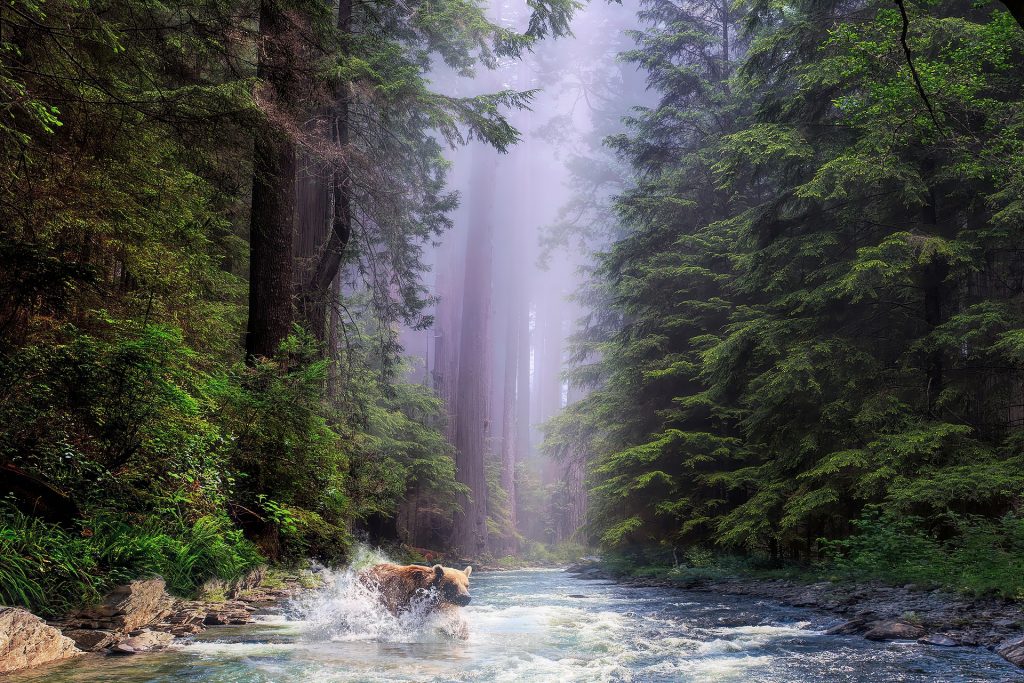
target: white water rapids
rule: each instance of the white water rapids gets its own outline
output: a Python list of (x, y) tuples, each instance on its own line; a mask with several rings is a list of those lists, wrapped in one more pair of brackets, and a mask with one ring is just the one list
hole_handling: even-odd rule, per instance
[(473, 603), (461, 611), (471, 627), (468, 641), (444, 636), (443, 624), (417, 610), (398, 618), (380, 609), (372, 595), (356, 582), (352, 570), (335, 576), (333, 585), (278, 614), (264, 615), (256, 625), (212, 628), (177, 651), (123, 658), (91, 656), (9, 679), (11, 683), (159, 682), (236, 683), (516, 682), (596, 682), (775, 683), (1024, 681), (1022, 672), (984, 649), (938, 648), (910, 643), (872, 643), (858, 637), (828, 636), (823, 632), (836, 621), (828, 615), (743, 598), (680, 590), (624, 587), (604, 582), (584, 582), (558, 570), (527, 570), (495, 573), (475, 572), (470, 583)]

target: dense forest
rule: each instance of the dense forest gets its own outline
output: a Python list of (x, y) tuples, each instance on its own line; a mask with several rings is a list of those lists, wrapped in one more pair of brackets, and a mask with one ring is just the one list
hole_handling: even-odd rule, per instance
[(765, 565), (826, 560), (857, 574), (1020, 596), (1024, 555), (1024, 399), (1022, 373), (1024, 178), (1024, 32), (1003, 4), (984, 2), (648, 2), (643, 3), (635, 47), (621, 55), (645, 72), (658, 103), (634, 110), (624, 131), (606, 141), (633, 181), (614, 199), (612, 228), (597, 256), (584, 297), (593, 312), (575, 338), (575, 380), (592, 391), (553, 423), (548, 446), (555, 454), (573, 448), (588, 453), (591, 484), (589, 531), (595, 541), (647, 562), (713, 564), (705, 549), (743, 554)]
[(771, 568), (791, 565), (1017, 597), (1024, 595), (1024, 76), (1024, 9), (1019, 4), (960, 0), (655, 0), (598, 9), (570, 0), (531, 0), (526, 7), (467, 0), (372, 1), (244, 0), (14, 0), (0, 9), (0, 601), (56, 614), (133, 577), (159, 573), (179, 595), (267, 562), (345, 562), (356, 539), (395, 545), (412, 560), (428, 549), (458, 559), (557, 561), (588, 546), (636, 566)]
[(376, 3), (264, 2), (19, 2), (0, 8), (1, 186), (0, 197), (0, 465), (3, 469), (0, 601), (56, 612), (71, 603), (89, 601), (125, 578), (157, 573), (177, 592), (189, 593), (211, 576), (232, 577), (263, 561), (344, 560), (354, 533), (371, 534), (397, 516), (403, 501), (423, 498), (450, 515), (471, 506), (469, 465), (455, 461), (445, 435), (445, 407), (430, 388), (407, 381), (399, 331), (430, 325), (424, 251), (448, 228), (459, 197), (446, 186), (447, 150), (474, 140), (503, 151), (520, 137), (506, 115), (527, 105), (534, 93), (501, 88), (467, 97), (446, 94), (444, 76), (430, 80), (431, 70), (463, 78), (525, 55), (538, 41), (566, 34), (574, 2), (535, 2), (520, 31), (496, 23), (477, 2)]

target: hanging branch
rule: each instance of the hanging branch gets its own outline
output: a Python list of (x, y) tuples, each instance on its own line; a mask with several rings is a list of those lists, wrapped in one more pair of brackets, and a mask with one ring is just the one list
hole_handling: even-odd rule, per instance
[(902, 19), (902, 30), (900, 40), (917, 90), (929, 113), (937, 131), (941, 132), (943, 128), (939, 122), (933, 107), (921, 81), (913, 60), (912, 54), (907, 41), (909, 29), (909, 18), (905, 7), (904, 0), (894, 0), (900, 11)]

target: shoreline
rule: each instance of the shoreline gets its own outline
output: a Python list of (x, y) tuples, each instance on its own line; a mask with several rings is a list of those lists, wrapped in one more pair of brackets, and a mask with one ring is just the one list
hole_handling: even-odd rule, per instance
[(137, 579), (114, 589), (98, 604), (76, 610), (60, 618), (45, 620), (21, 607), (0, 607), (0, 676), (34, 671), (82, 656), (128, 656), (165, 651), (179, 646), (182, 641), (208, 629), (228, 625), (239, 626), (253, 623), (257, 616), (279, 613), (285, 604), (304, 593), (322, 588), (326, 584), (316, 571), (270, 570), (260, 568), (234, 581), (209, 580), (196, 600), (169, 595), (162, 577)]
[(938, 590), (924, 590), (911, 586), (895, 587), (876, 582), (852, 583), (817, 582), (804, 584), (790, 579), (767, 579), (745, 576), (701, 577), (636, 577), (615, 574), (598, 564), (578, 563), (565, 568), (581, 580), (610, 580), (624, 586), (662, 588), (746, 596), (767, 599), (786, 606), (811, 609), (832, 614), (845, 620), (826, 632), (835, 635), (860, 635), (871, 640), (909, 640), (940, 647), (984, 647), (1016, 665), (1024, 668), (1024, 604), (996, 598), (972, 598)]

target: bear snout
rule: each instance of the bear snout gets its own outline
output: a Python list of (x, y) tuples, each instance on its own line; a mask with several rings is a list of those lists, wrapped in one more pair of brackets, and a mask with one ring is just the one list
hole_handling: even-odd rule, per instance
[(467, 594), (465, 595), (456, 595), (453, 601), (456, 605), (460, 606), (464, 606), (468, 605), (471, 601), (471, 596)]

